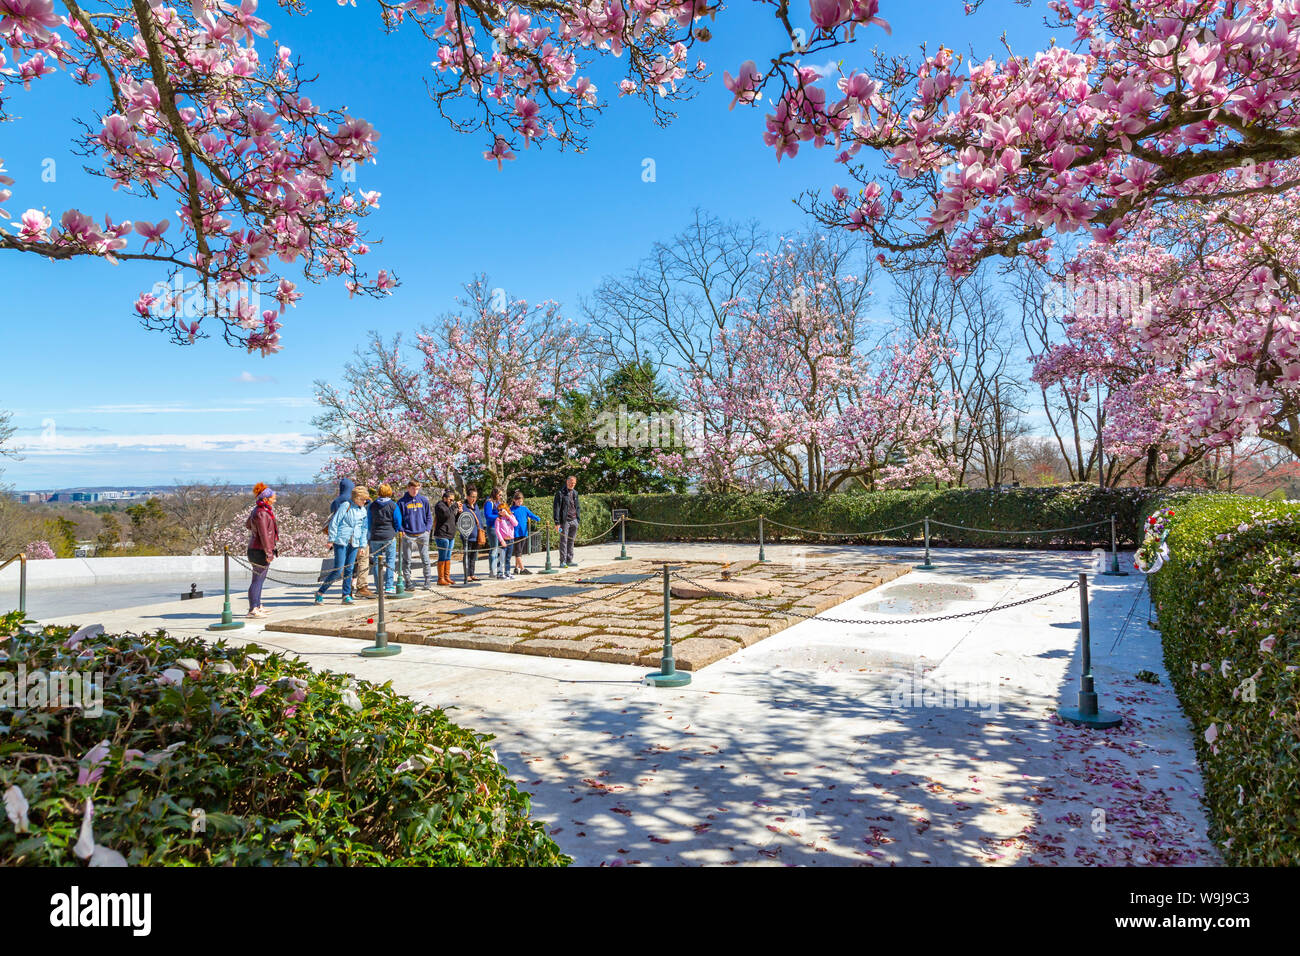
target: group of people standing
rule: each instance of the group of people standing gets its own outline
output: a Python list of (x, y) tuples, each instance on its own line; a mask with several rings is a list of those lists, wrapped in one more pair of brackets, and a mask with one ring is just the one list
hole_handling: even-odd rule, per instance
[[(320, 605), (334, 581), (342, 578), (342, 603), (351, 604), (357, 598), (374, 598), (381, 587), (386, 594), (395, 594), (395, 575), (401, 573), (405, 590), (413, 590), (412, 551), (418, 556), (423, 573), (422, 589), (430, 590), (430, 544), (436, 549), (437, 586), (458, 586), (451, 578), (451, 561), (457, 537), (461, 542), (463, 554), (463, 583), (478, 582), (477, 565), (479, 554), (487, 554), (489, 576), (503, 580), (533, 573), (524, 566), (523, 557), (530, 552), (530, 522), (542, 523), (543, 519), (526, 506), (520, 490), (508, 496), (498, 487), (480, 502), (477, 486), (468, 486), (462, 503), (450, 487), (433, 503), (422, 493), (420, 481), (409, 481), (404, 496), (395, 500), (389, 483), (380, 484), (373, 500), (368, 489), (344, 478), (330, 507), (330, 517), (323, 531), (333, 548), (313, 600)], [(260, 594), (271, 563), (278, 554), (278, 531), (274, 509), (276, 493), (261, 482), (254, 488), (255, 506), (245, 523), (249, 531), (248, 558), (254, 570), (249, 590), (249, 617), (264, 617)], [(574, 476), (569, 476), (554, 495), (552, 519), (559, 536), (560, 568), (575, 566), (574, 550), (581, 507)], [(370, 564), (375, 563), (375, 591), (368, 586)], [(378, 558), (383, 557), (383, 582), (379, 581)]]

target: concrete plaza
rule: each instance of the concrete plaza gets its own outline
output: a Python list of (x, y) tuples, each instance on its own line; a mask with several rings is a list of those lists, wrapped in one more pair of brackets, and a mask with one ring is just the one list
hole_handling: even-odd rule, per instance
[[(1081, 552), (936, 550), (933, 570), (913, 571), (696, 671), (689, 686), (670, 690), (645, 686), (645, 666), (412, 644), (390, 659), (362, 659), (357, 639), (264, 631), (265, 624), (302, 615), (311, 591), (268, 598), (269, 617), (223, 636), (297, 654), (315, 665), (383, 682), (418, 701), (446, 708), (461, 725), (497, 736), (494, 747), (562, 848), (580, 864), (1052, 865), (1213, 864), (1220, 858), (1208, 835), (1191, 736), (1161, 663), (1159, 634), (1147, 626), (1148, 608), (1141, 576), (1090, 578), (1093, 664), (1103, 706), (1125, 715), (1125, 725), (1112, 731), (1079, 730), (1055, 718), (1057, 706), (1074, 703), (1079, 667), (1079, 590), (991, 613), (982, 610), (1057, 589), (1093, 565)], [(48, 621), (103, 624), (109, 631), (158, 629), (216, 637), (202, 630), (220, 614), (220, 597)], [(890, 562), (918, 563), (918, 549), (768, 546), (767, 555), (777, 566), (801, 561), (845, 574)], [(628, 554), (641, 559), (753, 561), (753, 545), (632, 544)], [(615, 545), (580, 548), (581, 567), (532, 581), (554, 583), (601, 571), (622, 570)], [(982, 613), (939, 622), (907, 623), (904, 619), (972, 610)], [(1154, 671), (1160, 684), (1135, 680), (1141, 670)], [(831, 623), (825, 617), (863, 620), (862, 624)]]

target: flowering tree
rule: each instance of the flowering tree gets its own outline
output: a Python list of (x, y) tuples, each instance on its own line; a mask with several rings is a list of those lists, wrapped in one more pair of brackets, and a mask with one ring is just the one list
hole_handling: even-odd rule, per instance
[[(0, 0), (0, 120), (10, 120), (8, 94), (62, 68), (71, 72), (76, 82), (103, 98), (95, 120), (83, 122), (77, 151), (98, 158), (113, 189), (174, 204), (176, 220), (142, 221), (69, 209), (55, 217), (30, 207), (12, 224), (17, 231), (0, 230), (0, 248), (62, 260), (94, 255), (109, 262), (148, 261), (165, 267), (169, 279), (140, 294), (134, 310), (142, 323), (186, 343), (217, 330), (228, 342), (267, 354), (278, 350), (282, 313), (301, 297), (293, 281), (276, 273), (274, 263), (298, 265), (309, 282), (340, 275), (354, 293), (385, 295), (396, 281), (382, 270), (373, 281), (362, 274), (357, 260), (368, 251), (359, 222), (380, 196), (339, 188), (355, 165), (373, 159), (377, 134), (364, 120), (318, 106), (305, 96), (300, 64), (288, 47), (267, 48), (268, 23), (256, 16), (257, 0), (244, 0), (237, 6), (215, 0), (198, 0), (187, 10), (158, 1), (98, 2), (85, 8), (70, 0), (56, 13), (52, 0)], [(0, 187), (15, 185), (0, 163)], [(0, 207), (13, 191), (0, 188)], [(264, 293), (275, 308), (259, 308)]]
[[(1067, 328), (1071, 341), (1048, 351), (1037, 363), (1039, 379), (1092, 376), (1108, 383), (1106, 444), (1128, 453), (1154, 455), (1171, 446), (1187, 457), (1198, 447), (1222, 448), (1256, 436), (1300, 458), (1300, 244), (1294, 226), (1300, 211), (1300, 191), (1246, 192), (1246, 186), (1285, 182), (1300, 172), (1298, 163), (1285, 163), (1261, 171), (1225, 174), (1214, 187), (1219, 200), (1208, 204), (1198, 198), (1144, 213), (1129, 236), (1115, 245), (1092, 244), (1070, 263), (1070, 273), (1088, 293), (1072, 302)], [(1090, 290), (1122, 288), (1126, 294), (1099, 297)]]
[(320, 433), (314, 446), (332, 448), (339, 453), (328, 468), (335, 474), (370, 481), (416, 477), (437, 484), (462, 486), (469, 471), (488, 473), (495, 487), (504, 487), (521, 474), (524, 460), (538, 452), (546, 405), (579, 382), (586, 370), (574, 333), (554, 301), (532, 306), (490, 286), (486, 275), (466, 284), (467, 297), (459, 301), (460, 311), (445, 317), (439, 328), (423, 328), (412, 350), (417, 364), (410, 365), (399, 338), (388, 345), (377, 335), (346, 371), (347, 391), (326, 383), (317, 383), (317, 397), (324, 410), (314, 421)]
[(934, 384), (933, 366), (946, 352), (938, 335), (898, 344), (886, 350), (886, 359), (873, 370), (870, 349), (864, 348), (863, 305), (867, 276), (836, 273), (817, 267), (816, 241), (786, 242), (776, 253), (765, 255), (767, 271), (763, 304), (758, 309), (735, 302), (733, 319), (717, 332), (713, 349), (723, 360), (693, 368), (685, 384), (690, 403), (701, 410), (705, 435), (695, 457), (695, 470), (708, 481), (737, 483), (747, 461), (762, 460), (795, 490), (836, 491), (849, 482), (872, 487), (946, 476), (946, 466), (933, 451), (943, 429), (947, 399)]
[[(328, 517), (312, 512), (295, 512), (286, 508), (276, 508), (276, 520), (279, 533), (278, 551), (281, 557), (315, 557), (329, 552), (329, 542), (322, 532)], [(196, 549), (195, 553), (203, 555), (221, 555), (228, 546), (232, 555), (243, 557), (251, 534), (246, 526), (247, 510), (216, 531)]]
[(40, 560), (56, 558), (56, 554), (50, 544), (45, 539), (29, 542), (25, 549), (24, 553), (28, 559)]
[[(989, 256), (1046, 255), (1056, 234), (1085, 230), (1104, 242), (1115, 239), (1143, 212), (1166, 201), (1213, 192), (1220, 174), (1249, 163), (1259, 167), (1300, 155), (1295, 105), (1300, 83), (1300, 6), (1275, 0), (1051, 0), (1052, 27), (1073, 31), (1073, 43), (1022, 56), (968, 62), (945, 45), (915, 61), (880, 56), (871, 70), (847, 72), (836, 83), (839, 99), (829, 100), (819, 72), (790, 57), (777, 58), (765, 74), (748, 62), (727, 82), (737, 102), (755, 102), (768, 84), (778, 87), (765, 138), (779, 156), (795, 154), (802, 143), (834, 147), (862, 189), (835, 188), (831, 201), (808, 203), (823, 220), (867, 233), (885, 255), (931, 250), (959, 275)], [(836, 45), (876, 14), (876, 0), (809, 0), (815, 29), (805, 53)], [(1246, 195), (1295, 187), (1294, 168), (1278, 181), (1237, 184)], [(879, 153), (890, 173), (879, 182), (868, 172), (863, 151)]]
[[(1286, 194), (1300, 183), (1296, 103), (1300, 101), (1300, 7), (1295, 0), (1049, 0), (1050, 24), (1073, 38), (1035, 53), (968, 61), (949, 46), (924, 47), (919, 59), (879, 55), (864, 69), (848, 63), (837, 78), (807, 64), (885, 24), (879, 0), (762, 0), (788, 40), (723, 74), (733, 104), (769, 104), (764, 140), (780, 160), (806, 145), (833, 148), (854, 184), (804, 202), (823, 222), (865, 234), (888, 262), (929, 258), (961, 276), (992, 256), (1046, 259), (1057, 236), (1076, 232), (1111, 244), (1172, 203)], [(359, 222), (380, 197), (345, 188), (354, 165), (373, 159), (378, 135), (364, 120), (310, 102), (293, 51), (272, 45), (255, 1), (199, 0), (188, 9), (149, 0), (60, 0), (0, 0), (0, 120), (9, 118), (9, 95), (61, 68), (102, 103), (77, 143), (115, 188), (167, 201), (177, 220), (137, 221), (68, 209), (56, 217), (31, 207), (0, 233), (0, 248), (62, 260), (82, 256), (160, 262), (173, 280), (140, 294), (135, 306), (142, 322), (187, 343), (216, 329), (229, 341), (266, 354), (279, 349), (282, 315), (302, 294), (273, 264), (297, 265), (309, 282), (340, 275), (354, 294), (386, 295), (397, 281), (383, 270), (368, 279), (357, 263), (369, 250)], [(598, 60), (620, 57), (626, 69), (616, 95), (642, 97), (662, 123), (707, 69), (693, 51), (709, 39), (716, 6), (707, 0), (631, 0), (485, 3), (478, 0), (377, 0), (385, 29), (417, 29), (435, 46), (431, 95), (456, 130), (483, 133), (484, 158), (500, 165), (535, 144), (583, 146), (583, 133), (604, 106), (591, 74)], [(1202, 395), (1196, 430), (1214, 440), (1228, 440), (1227, 414), (1239, 407), (1250, 429), (1294, 435), (1296, 426), (1266, 410), (1288, 372), (1257, 369), (1257, 383), (1239, 390), (1248, 369), (1213, 383), (1235, 393), (1219, 408)], [(417, 459), (445, 473), (466, 425), (424, 422), (432, 435), (391, 467), (411, 468)], [(472, 455), (502, 468), (528, 441), (505, 425), (487, 425), (480, 406), (471, 413), (499, 446)], [(406, 417), (393, 435), (415, 431), (409, 401), (379, 409)], [(0, 165), (0, 207), (15, 185)], [(1171, 321), (1197, 322), (1189, 307), (1169, 313)], [(1224, 174), (1243, 167), (1250, 171), (1223, 190)], [(348, 455), (373, 461), (380, 448), (356, 448)], [(724, 428), (725, 455), (740, 452)], [(872, 158), (883, 160), (885, 175), (872, 173)], [(378, 419), (359, 438), (383, 432)], [(822, 465), (802, 463), (804, 478)]]

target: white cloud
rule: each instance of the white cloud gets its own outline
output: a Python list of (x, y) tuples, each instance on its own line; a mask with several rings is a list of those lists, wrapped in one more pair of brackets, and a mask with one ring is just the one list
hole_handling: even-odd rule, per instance
[(221, 406), (198, 406), (181, 402), (159, 403), (125, 403), (96, 405), (83, 408), (63, 410), (60, 414), (191, 414), (214, 413), (244, 413), (268, 406), (298, 408), (311, 406), (314, 402), (313, 398), (298, 396), (284, 396), (248, 399), (238, 399)]
[(266, 376), (256, 375), (246, 370), (241, 372), (239, 376), (235, 377), (234, 381), (250, 384), (269, 383), (277, 382), (275, 378), (271, 376)]
[(15, 444), (16, 450), (26, 457), (53, 455), (83, 455), (119, 452), (141, 453), (196, 452), (219, 452), (235, 454), (302, 454), (311, 436), (298, 432), (255, 434), (187, 434), (179, 433), (96, 435), (85, 434), (69, 435), (65, 432), (58, 432), (47, 440), (39, 438)]

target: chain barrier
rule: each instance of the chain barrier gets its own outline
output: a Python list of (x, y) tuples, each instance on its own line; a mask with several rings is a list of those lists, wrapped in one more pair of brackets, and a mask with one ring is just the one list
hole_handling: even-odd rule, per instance
[(1040, 534), (1049, 534), (1095, 527), (1110, 524), (1110, 518), (1081, 525), (1060, 528), (1025, 530), (987, 529), (950, 524), (930, 518), (930, 524), (950, 528), (981, 533), (1011, 535)]
[[(807, 614), (791, 609), (783, 609), (751, 599), (742, 598), (727, 594), (699, 580), (678, 571), (670, 573), (671, 577), (727, 600), (746, 605), (770, 614), (831, 623), (855, 625), (889, 625), (934, 623), (983, 615), (1033, 603), (1080, 587), (1076, 580), (1059, 588), (1016, 601), (985, 608), (951, 614), (916, 618), (873, 619), (828, 617), (817, 614)], [(548, 598), (516, 598), (511, 600), (539, 600), (556, 607), (577, 608), (599, 602), (605, 602), (637, 589), (650, 580), (660, 578), (662, 572), (656, 571), (642, 576), (610, 593), (576, 601), (559, 601)], [(490, 610), (503, 610), (503, 606), (493, 607), (443, 591), (436, 594), (438, 598), (464, 607), (484, 607)], [(232, 560), (252, 572), (253, 566), (232, 554)], [(301, 583), (274, 578), (268, 572), (267, 579), (287, 584)]]
[(284, 574), (310, 575), (312, 580), (289, 580), (275, 576), (269, 571), (274, 565), (254, 565), (240, 557), (232, 551), (229, 555), (231, 561), (251, 573), (255, 573), (266, 570), (265, 579), (274, 582), (288, 585), (305, 586), (317, 583), (324, 574), (332, 573), (337, 567), (332, 565), (327, 571), (285, 571)]
[(812, 529), (806, 529), (785, 524), (766, 517), (765, 523), (771, 525), (807, 534), (815, 534), (834, 537), (871, 537), (923, 524), (924, 520), (920, 519), (901, 525), (872, 531), (838, 532), (821, 531)]
[(771, 613), (831, 623), (861, 625), (865, 624), (878, 625), (913, 624), (938, 622), (982, 615), (1036, 602), (1071, 590), (1080, 586), (1076, 580), (1062, 587), (1017, 601), (976, 610), (945, 615), (920, 618), (902, 618), (882, 620), (825, 617), (815, 614), (806, 614), (792, 610), (784, 610), (752, 600), (728, 595), (700, 581), (690, 578), (676, 571), (672, 576), (696, 587), (732, 601), (745, 604)]
[[(1023, 530), (1005, 529), (986, 529), (947, 523), (931, 518), (928, 523), (937, 526), (979, 533), (1011, 535), (1052, 534), (1101, 526), (1111, 523), (1109, 518), (1086, 524), (1059, 528)], [(835, 537), (871, 537), (924, 524), (926, 519), (917, 519), (907, 523), (883, 529), (860, 531), (835, 532), (804, 528), (784, 523), (763, 515), (765, 524), (807, 534)], [(635, 523), (674, 528), (711, 528), (742, 524), (757, 521), (757, 517), (701, 524), (659, 522), (628, 517), (624, 520)]]
[(639, 519), (629, 516), (625, 519), (630, 522), (665, 527), (690, 528), (703, 528), (718, 527), (748, 523), (758, 520), (758, 516), (747, 518), (700, 524), (688, 524), (650, 521), (645, 519)]
[(598, 540), (606, 536), (618, 526), (618, 522), (616, 521), (604, 531), (594, 536), (585, 538), (577, 538), (575, 535), (574, 544), (580, 544)]

